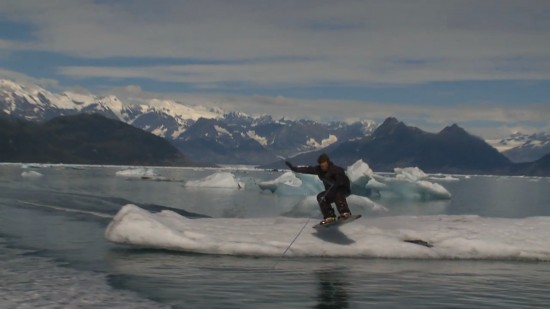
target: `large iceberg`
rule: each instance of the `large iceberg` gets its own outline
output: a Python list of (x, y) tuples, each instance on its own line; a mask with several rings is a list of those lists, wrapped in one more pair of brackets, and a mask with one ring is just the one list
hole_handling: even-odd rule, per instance
[(346, 173), (351, 183), (351, 189), (354, 194), (365, 196), (371, 196), (374, 188), (376, 193), (383, 188), (378, 188), (368, 187), (367, 184), (375, 182), (374, 177), (374, 173), (370, 167), (360, 159), (346, 169)]
[[(427, 174), (417, 167), (399, 168), (395, 168), (395, 177), (389, 177), (376, 174), (372, 170), (365, 162), (360, 159), (346, 169), (346, 173), (350, 179), (352, 194), (368, 197), (379, 196), (385, 193), (403, 198), (415, 198), (427, 200), (450, 199), (451, 195), (443, 186), (437, 183), (430, 182)], [(288, 172), (273, 180), (261, 182), (257, 185), (263, 190), (267, 190), (282, 195), (309, 195), (316, 194), (324, 190), (322, 183), (317, 176), (290, 172)]]
[(185, 185), (187, 187), (201, 187), (218, 188), (241, 189), (245, 188), (245, 183), (237, 178), (235, 175), (229, 172), (218, 172), (197, 180), (191, 180), (186, 182)]
[(322, 182), (315, 175), (301, 174), (288, 171), (274, 180), (259, 182), (258, 185), (262, 190), (268, 190), (274, 193), (276, 192), (281, 195), (307, 195), (316, 194), (324, 190)]
[(450, 199), (452, 194), (440, 184), (428, 181), (428, 175), (417, 167), (410, 167), (408, 168), (394, 168), (395, 177), (387, 177), (376, 175), (375, 177), (378, 182), (385, 185), (385, 190), (402, 198), (416, 198), (424, 200), (431, 200)]
[(268, 190), (274, 193), (280, 187), (284, 186), (288, 186), (294, 188), (300, 188), (303, 182), (292, 172), (287, 172), (273, 180), (260, 182), (259, 181), (258, 186), (263, 190)]

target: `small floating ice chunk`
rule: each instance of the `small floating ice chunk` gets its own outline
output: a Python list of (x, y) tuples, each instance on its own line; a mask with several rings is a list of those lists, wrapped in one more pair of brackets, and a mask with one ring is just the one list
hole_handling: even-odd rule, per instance
[(294, 173), (289, 171), (285, 173), (277, 178), (273, 180), (260, 182), (258, 185), (262, 190), (270, 190), (271, 192), (275, 192), (279, 186), (280, 185), (285, 185), (293, 187), (299, 187), (302, 185), (302, 181), (298, 178), (296, 177)]
[(223, 188), (230, 188), (241, 189), (245, 187), (245, 183), (239, 180), (234, 174), (227, 172), (218, 172), (199, 180), (191, 180), (186, 182), (185, 187), (200, 187)]
[(132, 169), (128, 169), (116, 172), (116, 176), (130, 178), (150, 178), (158, 176), (153, 169), (149, 168), (134, 168)]
[(39, 178), (43, 176), (44, 175), (40, 173), (35, 171), (25, 171), (21, 173), (21, 176), (25, 178)]

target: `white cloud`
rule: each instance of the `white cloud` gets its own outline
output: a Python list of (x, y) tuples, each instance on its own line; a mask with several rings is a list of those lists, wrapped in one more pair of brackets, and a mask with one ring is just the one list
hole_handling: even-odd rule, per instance
[(250, 130), (246, 132), (246, 136), (253, 139), (259, 143), (264, 146), (266, 146), (268, 145), (268, 141), (267, 138), (257, 135), (255, 131), (251, 130)]
[(514, 80), (523, 79), (527, 80), (550, 79), (550, 59), (539, 61), (537, 67), (529, 67), (535, 64), (515, 64), (510, 62), (501, 65), (501, 61), (496, 60), (478, 61), (450, 61), (443, 63), (419, 64), (402, 64), (393, 62), (382, 62), (368, 66), (355, 65), (351, 63), (341, 63), (341, 65), (324, 61), (282, 61), (266, 63), (190, 65), (119, 67), (78, 66), (59, 67), (59, 73), (75, 78), (86, 78), (95, 77), (121, 79), (126, 78), (142, 78), (165, 82), (174, 82), (189, 83), (201, 88), (220, 88), (225, 83), (244, 83), (250, 86), (271, 86), (275, 87), (313, 85), (325, 83), (346, 83), (354, 85), (367, 84), (405, 84), (468, 80)]
[[(498, 102), (481, 103), (447, 103), (410, 105), (369, 101), (296, 99), (286, 96), (243, 96), (206, 93), (214, 88), (220, 92), (230, 83), (252, 88), (256, 86), (277, 87), (343, 84), (356, 87), (378, 85), (406, 85), (438, 81), (527, 80), (550, 80), (550, 4), (547, 0), (421, 1), (397, 0), (393, 1), (313, 0), (306, 1), (208, 0), (113, 1), (63, 0), (41, 1), (20, 0), (16, 1), (0, 1), (0, 18), (22, 24), (30, 24), (31, 33), (26, 40), (0, 39), (0, 56), (28, 50), (53, 52), (78, 58), (125, 58), (124, 65), (60, 65), (57, 73), (84, 83), (89, 78), (123, 81), (129, 78), (146, 79), (162, 82), (186, 83), (205, 93), (194, 95), (148, 93), (137, 86), (110, 90), (133, 100), (157, 97), (173, 98), (194, 104), (219, 106), (228, 110), (237, 110), (252, 114), (269, 114), (279, 117), (311, 118), (316, 120), (353, 119), (381, 119), (393, 115), (411, 125), (438, 130), (451, 123), (492, 121), (496, 123), (548, 122), (549, 106), (518, 102), (517, 106), (499, 107)], [(479, 133), (506, 129), (481, 127), (466, 127)], [(0, 69), (0, 76), (23, 78), (13, 71)], [(147, 64), (132, 64), (132, 56), (138, 61), (148, 57)], [(55, 85), (56, 81), (45, 79), (38, 83)]]
[(12, 80), (24, 84), (35, 84), (44, 87), (57, 87), (59, 84), (57, 80), (44, 78), (37, 78), (31, 77), (22, 73), (0, 68), (0, 78)]
[(125, 87), (124, 86), (125, 91), (126, 91), (131, 94), (139, 94), (143, 92), (142, 88), (140, 86), (136, 85), (129, 85)]
[(327, 147), (332, 144), (336, 143), (338, 140), (336, 136), (331, 134), (326, 138), (321, 140), (321, 143), (318, 143), (314, 138), (310, 138), (307, 142), (306, 144), (312, 147), (319, 149)]
[(5, 18), (34, 24), (34, 40), (24, 43), (0, 42), (3, 48), (44, 50), (82, 57), (167, 57), (212, 60), (223, 60), (223, 64), (116, 68), (96, 68), (74, 67), (62, 68), (62, 72), (69, 75), (124, 78), (145, 76), (160, 81), (192, 82), (201, 85), (215, 85), (220, 82), (235, 81), (258, 84), (337, 82), (406, 84), (434, 81), (516, 79), (550, 79), (550, 15), (548, 1), (422, 1), (305, 1), (294, 3), (279, 1), (158, 1), (106, 2), (57, 0), (44, 2), (20, 1), (0, 4), (0, 12), (4, 12)]

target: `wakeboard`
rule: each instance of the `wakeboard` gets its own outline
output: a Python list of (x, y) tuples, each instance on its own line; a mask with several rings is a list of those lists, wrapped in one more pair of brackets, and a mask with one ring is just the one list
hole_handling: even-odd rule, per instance
[(318, 229), (333, 227), (339, 226), (353, 221), (362, 217), (361, 213), (357, 215), (351, 215), (349, 218), (345, 219), (339, 219), (331, 223), (329, 223), (323, 224), (319, 223), (313, 226), (313, 228)]

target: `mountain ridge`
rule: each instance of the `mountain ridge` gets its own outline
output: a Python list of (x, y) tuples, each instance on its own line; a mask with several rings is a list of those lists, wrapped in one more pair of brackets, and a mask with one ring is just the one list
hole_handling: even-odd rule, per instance
[[(201, 106), (189, 106), (177, 101), (153, 99), (141, 104), (131, 104), (123, 102), (115, 96), (96, 96), (89, 94), (78, 94), (66, 91), (58, 95), (36, 85), (21, 85), (11, 81), (0, 79), (0, 109), (12, 117), (35, 121), (46, 121), (55, 117), (83, 113), (98, 113), (112, 119), (117, 119), (166, 139), (193, 160), (207, 162), (250, 164), (264, 164), (278, 155), (285, 155), (318, 149), (330, 143), (360, 137), (374, 129), (374, 122), (368, 121), (359, 122), (349, 125), (339, 122), (324, 124), (306, 120), (275, 120), (270, 116), (263, 115), (254, 117), (238, 112), (225, 112), (218, 108), (208, 108)], [(225, 128), (230, 134), (219, 140), (212, 138), (212, 128), (206, 128), (200, 119), (210, 119), (210, 125)], [(248, 150), (252, 147), (263, 147), (268, 155), (254, 155)], [(213, 151), (206, 152), (194, 151), (196, 144), (204, 145)], [(195, 125), (204, 128), (202, 133), (196, 127), (191, 134), (186, 132)], [(226, 145), (231, 145), (229, 149), (224, 149)], [(218, 162), (225, 158), (228, 162)], [(235, 140), (229, 143), (228, 138)], [(205, 145), (205, 139), (210, 142)]]
[(302, 119), (298, 120), (274, 119), (270, 115), (252, 116), (237, 112), (224, 113), (220, 108), (191, 107), (174, 101), (151, 99), (156, 106), (144, 104), (127, 105), (114, 96), (101, 97), (67, 92), (55, 94), (37, 86), (23, 86), (4, 80), (0, 80), (0, 111), (6, 118), (25, 119), (40, 122), (59, 116), (86, 113), (98, 113), (108, 118), (117, 120), (165, 139), (193, 161), (226, 164), (241, 164), (266, 165), (277, 160), (279, 156), (299, 158), (303, 163), (314, 162), (318, 153), (327, 152), (345, 164), (352, 164), (358, 159), (363, 159), (379, 171), (390, 171), (397, 167), (418, 166), (429, 172), (478, 173), (534, 173), (537, 166), (544, 169), (544, 162), (515, 165), (482, 138), (472, 135), (455, 123), (436, 133), (431, 133), (407, 125), (393, 117), (388, 118), (378, 126), (369, 121), (350, 124), (339, 122), (323, 123)]
[[(345, 142), (330, 146), (322, 150), (297, 156), (290, 159), (294, 164), (301, 164), (308, 165), (315, 164), (317, 157), (322, 153), (328, 154), (332, 161), (344, 166), (353, 164), (358, 159), (368, 163), (373, 170), (384, 172), (392, 172), (394, 168), (415, 166), (429, 173), (484, 174), (517, 175), (550, 176), (550, 154), (534, 162), (518, 164), (512, 162), (505, 156), (488, 144), (481, 138), (471, 134), (456, 124), (446, 127), (437, 133), (429, 133), (415, 127), (408, 126), (394, 118), (390, 117), (385, 120), (371, 135), (359, 140)], [(268, 167), (283, 168), (282, 162), (278, 162)]]
[(198, 166), (170, 144), (166, 140), (117, 120), (110, 119), (104, 116), (95, 114), (78, 114), (80, 115), (61, 116), (42, 123), (31, 122), (23, 120), (12, 120), (5, 117), (0, 117), (0, 145), (2, 149), (0, 156), (0, 162), (45, 163), (84, 164), (135, 165), (197, 166)]

